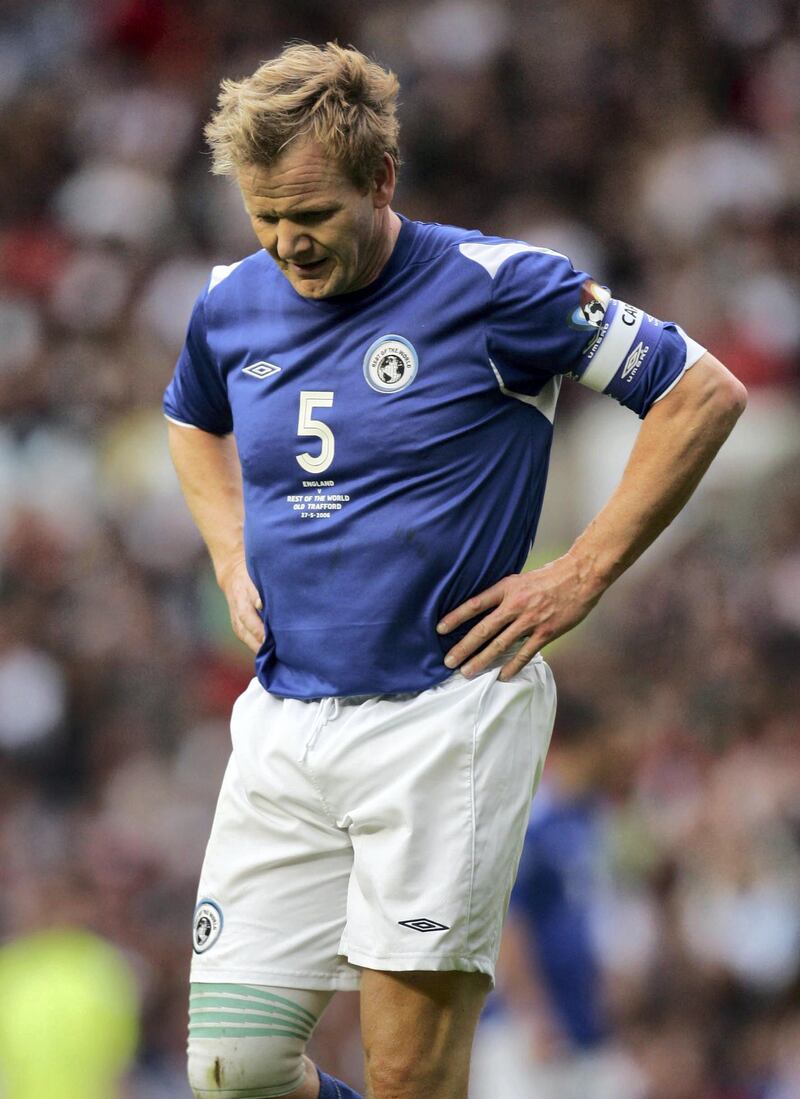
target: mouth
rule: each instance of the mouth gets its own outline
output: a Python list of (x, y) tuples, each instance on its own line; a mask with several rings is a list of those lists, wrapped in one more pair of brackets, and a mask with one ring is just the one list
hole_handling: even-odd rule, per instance
[(314, 277), (320, 273), (327, 262), (329, 258), (325, 257), (322, 259), (308, 263), (299, 263), (292, 260), (288, 265), (291, 271), (302, 278), (309, 278)]

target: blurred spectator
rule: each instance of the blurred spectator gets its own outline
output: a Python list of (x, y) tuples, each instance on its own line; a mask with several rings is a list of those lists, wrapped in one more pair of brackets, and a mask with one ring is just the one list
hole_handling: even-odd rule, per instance
[(475, 1048), (472, 1089), (477, 1099), (489, 1099), (500, 1093), (507, 1099), (637, 1099), (645, 1093), (635, 1065), (613, 1043), (603, 958), (594, 932), (603, 891), (608, 888), (610, 844), (606, 834), (608, 813), (602, 797), (612, 759), (618, 766), (612, 777), (617, 789), (625, 784), (624, 757), (609, 750), (614, 736), (593, 707), (562, 692), (546, 776), (535, 798), (505, 930), (497, 974), (497, 995), (488, 1002)]
[(110, 1099), (120, 1095), (119, 1082), (131, 1059), (137, 1039), (137, 1004), (131, 972), (118, 952), (86, 931), (65, 929), (40, 932), (20, 939), (0, 949), (0, 985), (3, 989), (4, 1008), (0, 1022), (0, 1082), (5, 1099), (34, 1099), (46, 1095), (56, 1099)]

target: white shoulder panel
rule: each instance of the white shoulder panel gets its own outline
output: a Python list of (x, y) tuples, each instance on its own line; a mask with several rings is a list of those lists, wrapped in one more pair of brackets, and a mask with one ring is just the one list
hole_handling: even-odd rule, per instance
[(208, 290), (209, 292), (222, 282), (226, 278), (236, 269), (242, 261), (241, 260), (229, 265), (215, 265), (212, 269)]
[(539, 393), (534, 396), (520, 393), (509, 389), (506, 385), (495, 363), (490, 359), (488, 359), (502, 393), (507, 396), (518, 400), (535, 408), (552, 424), (554, 423), (555, 412), (562, 379), (561, 375), (555, 375), (544, 385)]
[(484, 267), (493, 279), (504, 261), (515, 255), (527, 252), (557, 256), (567, 259), (563, 254), (544, 247), (533, 246), (523, 242), (513, 241), (506, 241), (498, 243), (478, 242), (465, 242), (459, 245), (460, 252), (467, 258)]

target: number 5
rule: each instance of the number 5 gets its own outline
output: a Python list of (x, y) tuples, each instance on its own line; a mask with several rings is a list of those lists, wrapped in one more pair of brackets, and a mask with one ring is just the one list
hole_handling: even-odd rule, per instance
[(316, 407), (332, 408), (335, 393), (328, 391), (301, 391), (297, 432), (299, 436), (319, 438), (322, 449), (317, 457), (306, 452), (296, 456), (297, 463), (308, 473), (319, 474), (329, 467), (334, 457), (335, 443), (333, 433), (327, 424), (313, 418), (311, 414)]

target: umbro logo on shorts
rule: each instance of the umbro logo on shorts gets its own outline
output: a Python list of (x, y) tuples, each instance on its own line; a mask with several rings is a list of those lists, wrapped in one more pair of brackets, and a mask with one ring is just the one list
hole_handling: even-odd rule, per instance
[(422, 932), (440, 931), (449, 930), (449, 927), (426, 918), (403, 921), (399, 921), (400, 925)]
[(242, 368), (242, 372), (257, 378), (264, 378), (274, 374), (280, 371), (281, 367), (265, 361), (260, 361)]

